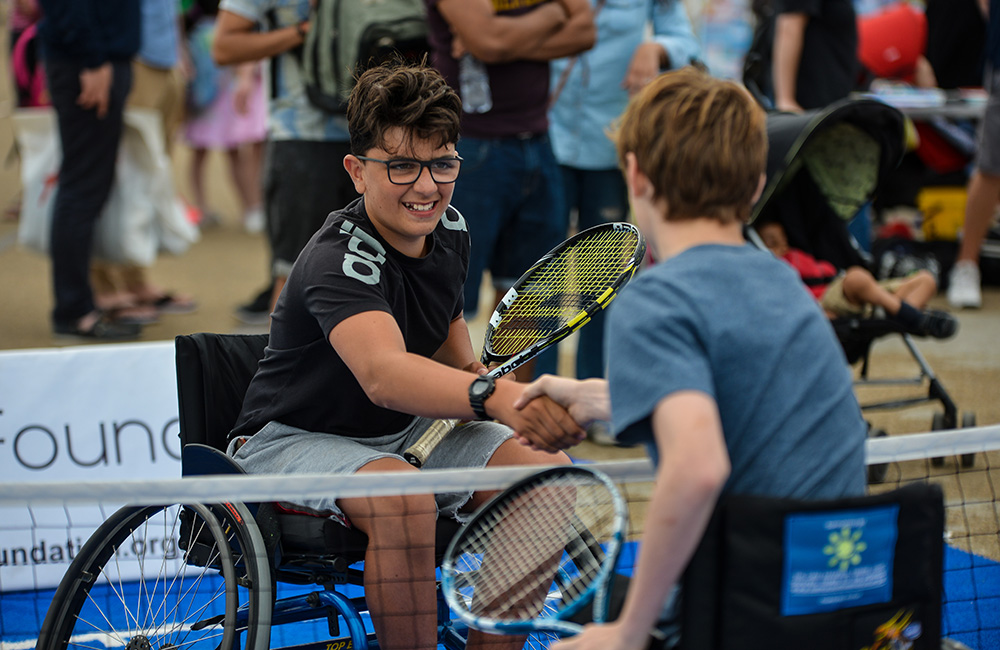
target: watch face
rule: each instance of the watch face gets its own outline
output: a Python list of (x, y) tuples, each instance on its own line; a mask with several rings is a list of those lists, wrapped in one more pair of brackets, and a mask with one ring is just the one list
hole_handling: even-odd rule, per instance
[(475, 379), (471, 387), (471, 392), (477, 396), (481, 396), (490, 391), (490, 384), (489, 380), (479, 376), (479, 378)]

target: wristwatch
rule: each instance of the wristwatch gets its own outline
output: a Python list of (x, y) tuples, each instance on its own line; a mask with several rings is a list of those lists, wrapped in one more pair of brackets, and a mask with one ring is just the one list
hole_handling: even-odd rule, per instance
[(488, 375), (481, 375), (476, 377), (470, 385), (469, 390), (469, 398), (471, 407), (479, 420), (491, 420), (485, 409), (484, 403), (493, 393), (495, 389), (495, 382), (494, 378)]

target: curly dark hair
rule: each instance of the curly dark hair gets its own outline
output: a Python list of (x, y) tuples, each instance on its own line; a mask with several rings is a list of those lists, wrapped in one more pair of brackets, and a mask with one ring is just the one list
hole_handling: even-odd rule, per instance
[(426, 60), (414, 63), (399, 59), (393, 59), (363, 72), (359, 77), (349, 99), (347, 111), (351, 150), (354, 155), (364, 155), (373, 148), (385, 148), (386, 132), (393, 127), (403, 127), (409, 139), (416, 138), (434, 141), (439, 147), (458, 142), (460, 129), (461, 99), (436, 69), (427, 65)]

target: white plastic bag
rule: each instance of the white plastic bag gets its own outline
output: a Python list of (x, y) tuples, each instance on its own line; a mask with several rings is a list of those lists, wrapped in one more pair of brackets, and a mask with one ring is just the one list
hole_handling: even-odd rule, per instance
[[(175, 195), (169, 158), (164, 150), (159, 118), (156, 112), (149, 109), (127, 109), (117, 163), (114, 184), (96, 227), (93, 256), (111, 263), (150, 266), (161, 248), (179, 255), (198, 239), (198, 229), (186, 219)], [(21, 245), (41, 253), (48, 254), (52, 212), (57, 185), (61, 151), (55, 114), (51, 108), (17, 110), (13, 120), (21, 160), (22, 202), (18, 241)]]

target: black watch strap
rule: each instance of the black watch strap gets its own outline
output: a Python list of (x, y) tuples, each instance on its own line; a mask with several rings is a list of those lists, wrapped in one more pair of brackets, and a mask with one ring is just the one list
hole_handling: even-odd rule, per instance
[(485, 409), (485, 402), (493, 393), (495, 389), (495, 379), (488, 375), (481, 375), (474, 379), (469, 388), (469, 399), (472, 409), (479, 420), (491, 420)]

